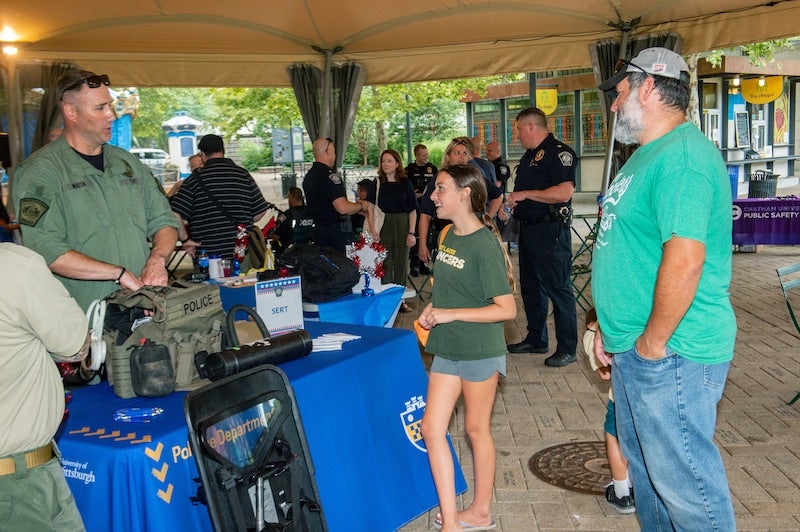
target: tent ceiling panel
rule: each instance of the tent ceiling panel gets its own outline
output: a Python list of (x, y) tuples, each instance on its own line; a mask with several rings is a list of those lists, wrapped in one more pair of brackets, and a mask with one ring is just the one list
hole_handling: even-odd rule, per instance
[(588, 45), (601, 39), (620, 39), (619, 23), (642, 18), (633, 28), (632, 36), (676, 31), (683, 40), (684, 54), (797, 34), (800, 17), (800, 0), (757, 1), (741, 0), (596, 0), (560, 0), (556, 3), (537, 0), (232, 0), (222, 4), (208, 0), (141, 0), (133, 2), (82, 1), (61, 7), (50, 0), (6, 2), (0, 9), (0, 28), (12, 28), (20, 42), (18, 62), (67, 61), (110, 75), (115, 85), (162, 86), (289, 86), (286, 66), (296, 62), (310, 62), (322, 67), (323, 57), (316, 49), (343, 48), (333, 56), (335, 61), (360, 61), (367, 69), (367, 83), (378, 84), (591, 66)]

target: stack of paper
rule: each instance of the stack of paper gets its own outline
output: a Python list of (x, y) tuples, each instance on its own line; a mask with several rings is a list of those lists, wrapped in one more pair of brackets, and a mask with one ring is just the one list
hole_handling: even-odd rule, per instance
[(360, 336), (343, 333), (328, 333), (312, 340), (313, 347), (312, 352), (333, 351), (341, 350), (343, 344), (348, 341), (360, 339)]

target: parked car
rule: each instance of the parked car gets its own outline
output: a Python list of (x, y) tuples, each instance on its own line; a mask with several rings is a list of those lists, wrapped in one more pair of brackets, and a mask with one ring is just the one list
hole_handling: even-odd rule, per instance
[(166, 164), (170, 162), (170, 155), (165, 151), (160, 149), (146, 148), (135, 148), (130, 150), (131, 153), (137, 155), (141, 162), (152, 167), (163, 168)]

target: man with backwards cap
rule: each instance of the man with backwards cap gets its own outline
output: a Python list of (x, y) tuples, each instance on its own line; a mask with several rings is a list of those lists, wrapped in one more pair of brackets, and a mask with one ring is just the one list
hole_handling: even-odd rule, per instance
[(617, 92), (611, 109), (618, 113), (615, 134), (620, 143), (640, 145), (615, 177), (602, 204), (603, 215), (594, 250), (592, 289), (602, 335), (596, 335), (595, 353), (606, 365), (613, 364), (612, 379), (615, 397), (617, 431), (624, 455), (629, 459), (639, 519), (643, 530), (735, 530), (734, 514), (727, 479), (719, 451), (713, 442), (717, 404), (721, 398), (734, 349), (736, 323), (728, 292), (731, 275), (731, 197), (727, 170), (717, 148), (685, 117), (689, 99), (688, 66), (679, 55), (663, 47), (645, 49), (599, 88)]

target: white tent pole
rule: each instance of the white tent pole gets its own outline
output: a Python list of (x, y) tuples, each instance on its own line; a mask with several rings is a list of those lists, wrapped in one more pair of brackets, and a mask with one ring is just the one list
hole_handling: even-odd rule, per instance
[[(608, 138), (607, 150), (604, 165), (603, 176), (601, 185), (600, 196), (604, 198), (610, 183), (615, 143), (616, 112), (611, 112), (608, 128), (609, 133)], [(638, 20), (635, 20), (628, 24), (624, 25), (620, 28), (622, 32), (621, 41), (618, 56), (618, 58), (627, 59), (627, 49), (631, 31)]]
[(22, 113), (21, 106), (22, 102), (22, 98), (16, 61), (14, 57), (4, 54), (2, 62), (5, 73), (5, 83), (8, 105), (8, 124), (9, 144), (12, 166), (12, 172), (21, 161), (23, 157), (22, 142), (22, 123), (21, 119)]

